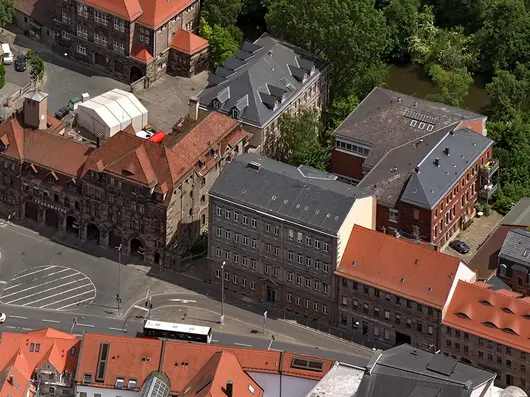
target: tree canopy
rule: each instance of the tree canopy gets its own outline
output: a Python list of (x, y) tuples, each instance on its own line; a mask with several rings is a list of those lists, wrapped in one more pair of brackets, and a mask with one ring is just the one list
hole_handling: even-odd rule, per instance
[(11, 23), (12, 23), (13, 19), (15, 15), (15, 9), (14, 0), (0, 0), (0, 26), (3, 27)]

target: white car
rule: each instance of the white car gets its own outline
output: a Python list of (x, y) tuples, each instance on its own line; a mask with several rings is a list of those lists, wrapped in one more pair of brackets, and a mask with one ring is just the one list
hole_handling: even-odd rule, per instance
[(2, 59), (4, 64), (7, 65), (12, 64), (14, 59), (13, 60), (13, 55), (10, 48), (9, 44), (5, 43), (3, 44), (1, 44), (2, 54), (3, 52)]
[(5, 313), (0, 313), (0, 323), (4, 323), (7, 317)]

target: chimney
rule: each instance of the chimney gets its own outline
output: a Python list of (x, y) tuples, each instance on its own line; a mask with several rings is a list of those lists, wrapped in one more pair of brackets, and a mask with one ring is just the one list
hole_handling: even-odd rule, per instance
[(450, 156), (450, 149), (451, 148), (447, 147), (444, 149), (444, 153), (448, 156)]
[(226, 385), (226, 393), (227, 397), (233, 397), (233, 381), (231, 380), (227, 380)]
[(33, 128), (37, 128), (43, 130), (47, 129), (47, 96), (49, 95), (41, 91), (36, 90), (28, 92), (24, 96), (23, 113), (24, 119), (24, 123), (28, 126)]
[(14, 382), (14, 380), (13, 375), (10, 375), (9, 378), (9, 382), (12, 386)]
[(435, 166), (440, 167), (440, 162), (439, 158), (435, 158), (434, 162)]
[(188, 117), (194, 121), (198, 120), (199, 112), (199, 98), (196, 96), (192, 96), (194, 97), (190, 97), (188, 104), (189, 104), (189, 113)]

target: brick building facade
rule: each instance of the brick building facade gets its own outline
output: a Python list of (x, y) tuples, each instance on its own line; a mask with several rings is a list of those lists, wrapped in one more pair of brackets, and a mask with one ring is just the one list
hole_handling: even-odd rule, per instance
[[(207, 228), (208, 212), (208, 191), (225, 165), (235, 156), (245, 151), (249, 134), (242, 129), (237, 121), (215, 112), (207, 115), (199, 120), (186, 119), (181, 122), (186, 128), (168, 135), (159, 143), (138, 137), (128, 128), (116, 134), (95, 149), (64, 137), (55, 131), (51, 123), (40, 125), (37, 111), (36, 125), (23, 120), (22, 114), (0, 125), (0, 156), (2, 160), (0, 192), (2, 199), (0, 210), (4, 215), (16, 218), (28, 218), (62, 232), (71, 233), (83, 240), (92, 240), (105, 247), (114, 248), (122, 244), (124, 253), (143, 255), (146, 263), (167, 266), (186, 252)], [(26, 98), (25, 115), (31, 114), (32, 99)], [(58, 152), (69, 153), (68, 158), (49, 154)], [(45, 96), (39, 103), (40, 109), (45, 109)]]
[(337, 271), (338, 283), (337, 305), (338, 309), (338, 326), (359, 335), (369, 345), (384, 346), (389, 347), (405, 343), (435, 352), (440, 348), (441, 337), (440, 332), (442, 313), (458, 279), (474, 281), (476, 277), (473, 271), (457, 258), (436, 252), (420, 245), (405, 241), (355, 225)]
[(57, 0), (55, 10), (55, 23), (57, 35), (55, 44), (59, 49), (78, 61), (100, 69), (123, 81), (133, 82), (145, 76), (148, 84), (166, 72), (171, 44), (176, 33), (180, 29), (191, 31), (198, 29), (200, 0), (177, 0), (169, 2), (165, 0), (132, 0), (107, 2), (103, 0), (67, 1)]
[(477, 200), (487, 201), (497, 189), (498, 175), (498, 163), (492, 159), (492, 141), (486, 137), (485, 117), (464, 110), (411, 97), (376, 87), (334, 132), (334, 147), (332, 155), (332, 172), (338, 175), (341, 180), (352, 183), (375, 194), (378, 200), (377, 221), (377, 230), (387, 233), (426, 241), (437, 247), (444, 247), (474, 215)]
[(530, 231), (521, 227), (515, 227), (507, 233), (499, 253), (497, 261), (497, 276), (513, 290), (523, 294), (525, 296), (530, 296)]
[(336, 293), (334, 271), (342, 255), (344, 245), (354, 224), (373, 227), (375, 212), (375, 202), (372, 196), (360, 190), (329, 178), (328, 174), (306, 167), (297, 168), (262, 157), (248, 154), (237, 158), (227, 167), (210, 191), (209, 269), (211, 281), (220, 283), (223, 276), (225, 287), (276, 307), (315, 319), (335, 323)]

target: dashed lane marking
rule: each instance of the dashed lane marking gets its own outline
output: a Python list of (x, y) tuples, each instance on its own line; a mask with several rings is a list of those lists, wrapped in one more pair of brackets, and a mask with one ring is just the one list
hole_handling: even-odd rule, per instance
[(84, 324), (80, 323), (76, 323), (77, 326), (86, 327), (94, 328), (95, 326), (96, 325)]
[(54, 320), (42, 319), (42, 322), (55, 323), (60, 323), (60, 321)]
[(246, 347), (252, 347), (252, 345), (240, 343), (234, 343), (234, 345)]
[(27, 319), (27, 317), (14, 315), (10, 315), (11, 318), (23, 319)]
[(142, 310), (147, 312), (150, 310), (148, 309), (147, 308), (136, 305), (132, 306), (137, 309)]

